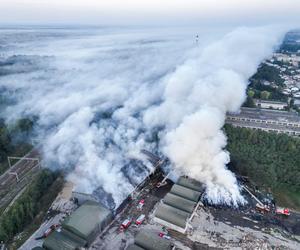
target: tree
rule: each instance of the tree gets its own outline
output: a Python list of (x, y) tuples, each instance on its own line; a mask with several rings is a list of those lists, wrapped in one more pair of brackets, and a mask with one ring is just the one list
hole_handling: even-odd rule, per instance
[(254, 97), (255, 93), (256, 92), (251, 89), (250, 88), (247, 92), (247, 95), (252, 98)]
[(248, 96), (247, 97), (247, 98), (244, 104), (243, 105), (244, 107), (255, 108), (256, 106), (254, 101), (252, 97)]
[(231, 161), (234, 166), (234, 169), (240, 174), (249, 176), (253, 181), (262, 186), (269, 187), (276, 187), (288, 184), (291, 189), (300, 191), (300, 153), (300, 140), (297, 138), (293, 138), (283, 134), (277, 134), (243, 128), (235, 128), (226, 124), (225, 129), (228, 139), (227, 149), (230, 153), (231, 157)]
[(269, 99), (270, 95), (270, 92), (266, 91), (262, 91), (260, 94), (260, 98), (264, 100), (265, 100)]

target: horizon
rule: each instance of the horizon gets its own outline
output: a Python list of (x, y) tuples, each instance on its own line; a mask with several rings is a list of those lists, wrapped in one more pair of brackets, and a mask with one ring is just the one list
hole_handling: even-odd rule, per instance
[(190, 0), (183, 2), (180, 0), (168, 0), (161, 2), (157, 0), (146, 1), (129, 0), (125, 2), (118, 0), (113, 0), (109, 2), (101, 2), (94, 0), (85, 1), (81, 0), (70, 1), (46, 0), (42, 2), (35, 0), (27, 0), (23, 1), (17, 0), (2, 0), (0, 12), (0, 25), (32, 25), (63, 26), (67, 25), (92, 26), (155, 26), (212, 26), (220, 27), (235, 26), (257, 26), (274, 24), (289, 25), (294, 25), (300, 21), (299, 12), (300, 6), (300, 2), (295, 0), (288, 0), (283, 2), (279, 0), (266, 0), (262, 1), (256, 0), (248, 0), (241, 2), (236, 0), (210, 1), (202, 1)]

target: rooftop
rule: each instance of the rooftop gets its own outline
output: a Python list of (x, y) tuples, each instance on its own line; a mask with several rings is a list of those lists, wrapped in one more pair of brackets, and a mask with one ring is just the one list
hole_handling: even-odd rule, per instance
[(202, 192), (204, 191), (204, 186), (199, 182), (193, 179), (184, 177), (180, 177), (177, 182), (177, 184), (193, 190), (195, 191)]
[(196, 204), (196, 202), (191, 201), (178, 196), (171, 193), (168, 193), (164, 198), (164, 203), (166, 204), (174, 207), (189, 213), (192, 213)]
[(92, 233), (95, 228), (105, 220), (107, 219), (107, 217), (111, 215), (111, 212), (107, 209), (99, 204), (99, 203), (92, 201), (87, 201), (76, 210), (63, 222), (62, 226), (68, 230), (85, 239)]
[(170, 193), (172, 193), (173, 194), (189, 200), (192, 201), (197, 202), (199, 200), (201, 192), (195, 191), (189, 188), (176, 184), (175, 183), (170, 191)]
[(172, 245), (170, 241), (166, 239), (162, 238), (158, 236), (158, 233), (148, 230), (141, 230), (136, 236), (134, 241), (136, 245), (142, 248), (142, 249), (151, 250), (170, 250), (172, 247)]
[(78, 249), (85, 246), (87, 242), (84, 240), (80, 238), (75, 235), (64, 230), (60, 232), (54, 231), (46, 238), (43, 244), (43, 247), (49, 250), (60, 250), (58, 249), (71, 250)]
[(272, 120), (282, 122), (300, 123), (300, 117), (297, 113), (293, 112), (283, 111), (271, 110), (267, 109), (249, 108), (242, 107), (240, 113), (229, 113), (226, 115), (233, 117), (241, 117), (264, 120)]

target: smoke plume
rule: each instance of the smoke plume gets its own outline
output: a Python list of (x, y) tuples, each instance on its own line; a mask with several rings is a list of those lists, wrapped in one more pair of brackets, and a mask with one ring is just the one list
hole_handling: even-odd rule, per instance
[[(64, 169), (68, 173), (67, 178), (75, 183), (77, 191), (92, 192), (99, 187), (112, 196), (115, 203), (119, 204), (135, 186), (153, 170), (152, 164), (146, 163), (140, 153), (140, 149), (158, 150), (170, 158), (174, 170), (179, 174), (186, 174), (206, 184), (207, 188), (206, 197), (213, 203), (225, 203), (231, 205), (237, 205), (244, 202), (234, 176), (226, 167), (230, 159), (229, 154), (224, 148), (226, 144), (226, 137), (222, 130), (227, 111), (237, 111), (244, 100), (248, 79), (256, 70), (260, 62), (271, 54), (280, 41), (282, 32), (270, 28), (240, 28), (222, 36), (210, 33), (209, 37), (200, 33), (200, 40), (197, 44), (194, 38), (197, 31), (135, 30), (94, 29), (82, 30), (2, 30), (0, 78), (1, 96), (11, 100), (2, 113), (10, 122), (19, 117), (38, 116), (36, 127), (37, 135), (40, 140), (48, 167)], [(131, 162), (132, 157), (143, 161), (146, 167), (136, 162)], [(155, 140), (157, 134), (159, 141)]]

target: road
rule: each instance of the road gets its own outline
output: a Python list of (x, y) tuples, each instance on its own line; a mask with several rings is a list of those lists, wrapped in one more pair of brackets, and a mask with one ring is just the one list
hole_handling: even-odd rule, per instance
[(35, 231), (31, 236), (19, 249), (20, 250), (30, 250), (35, 247), (40, 246), (42, 246), (44, 239), (36, 240), (36, 238), (41, 237), (48, 228), (55, 224), (60, 224), (60, 222), (63, 218), (64, 214), (60, 213), (51, 218), (43, 223), (38, 230)]

